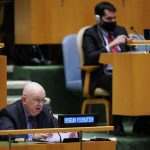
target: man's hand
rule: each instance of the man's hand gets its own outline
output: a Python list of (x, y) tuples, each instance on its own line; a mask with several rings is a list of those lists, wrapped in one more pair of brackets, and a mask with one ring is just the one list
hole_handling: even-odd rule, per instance
[(109, 47), (112, 48), (121, 44), (125, 44), (129, 41), (132, 41), (134, 39), (132, 37), (128, 37), (125, 35), (121, 35), (117, 36), (110, 44), (109, 42)]
[(48, 138), (53, 136), (53, 134), (45, 133), (44, 134), (42, 133), (40, 134), (35, 134), (33, 135), (33, 139), (38, 140), (42, 139), (46, 140)]
[(78, 136), (77, 132), (73, 132), (69, 133), (69, 138), (78, 138)]

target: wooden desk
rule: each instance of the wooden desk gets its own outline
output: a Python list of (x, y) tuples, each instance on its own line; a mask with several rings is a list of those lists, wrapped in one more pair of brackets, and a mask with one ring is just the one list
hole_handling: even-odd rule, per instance
[[(80, 141), (81, 142), (63, 143), (51, 143), (37, 144), (29, 142), (17, 144), (13, 144), (11, 145), (6, 143), (5, 145), (1, 146), (0, 147), (1, 148), (4, 150), (8, 150), (8, 148), (12, 150), (50, 150), (89, 150), (90, 147), (90, 150), (96, 150), (94, 149), (101, 150), (116, 150), (116, 142), (114, 141), (96, 141), (92, 142), (90, 141), (86, 142)], [(34, 129), (16, 130), (6, 130), (0, 131), (0, 135), (15, 134), (19, 134), (38, 133), (47, 133), (66, 132), (85, 132), (104, 131), (111, 131), (114, 129), (113, 126), (99, 126), (95, 127), (86, 127), (68, 128), (57, 128), (39, 129)]]
[(113, 131), (114, 129), (114, 127), (112, 126), (97, 126), (95, 127), (81, 127), (65, 128), (53, 128), (37, 129), (26, 129), (22, 130), (24, 129), (20, 130), (0, 130), (0, 135), (11, 135), (15, 134), (13, 135), (22, 134), (37, 133), (50, 133), (65, 132), (80, 132), (80, 131), (84, 132), (88, 132), (103, 131)]
[(3, 48), (4, 47), (4, 43), (0, 43), (0, 48)]
[(0, 109), (6, 106), (7, 104), (7, 83), (6, 85), (7, 77), (7, 67), (6, 69), (7, 63), (7, 57), (5, 56), (0, 56)]
[[(80, 144), (79, 142), (75, 142), (73, 143), (57, 143), (41, 144), (28, 143), (24, 144), (16, 144), (11, 147), (11, 150), (80, 150)], [(116, 142), (110, 141), (96, 141), (94, 142), (83, 142), (82, 145), (82, 150), (116, 150)], [(8, 146), (0, 146), (0, 149), (4, 150), (8, 150)]]
[(132, 46), (130, 45), (150, 45), (150, 40), (132, 40), (134, 41), (130, 41), (129, 40), (128, 45)]
[(133, 116), (146, 115), (150, 115), (150, 77), (149, 79), (150, 73), (150, 54), (148, 53), (123, 53), (111, 54), (103, 53), (100, 59), (100, 63), (108, 64), (112, 64), (113, 66), (113, 101), (112, 108), (113, 114), (118, 115), (126, 115)]

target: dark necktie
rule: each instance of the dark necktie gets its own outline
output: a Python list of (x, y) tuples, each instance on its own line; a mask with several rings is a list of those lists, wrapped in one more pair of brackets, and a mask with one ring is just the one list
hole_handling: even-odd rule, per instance
[[(111, 32), (109, 32), (108, 35), (108, 43), (112, 42), (114, 40), (113, 36)], [(114, 53), (120, 52), (119, 51), (117, 46), (112, 48), (111, 47), (111, 52)]]
[(36, 118), (32, 116), (30, 116), (29, 115), (28, 120), (31, 126), (30, 128), (35, 129), (37, 128), (37, 125)]

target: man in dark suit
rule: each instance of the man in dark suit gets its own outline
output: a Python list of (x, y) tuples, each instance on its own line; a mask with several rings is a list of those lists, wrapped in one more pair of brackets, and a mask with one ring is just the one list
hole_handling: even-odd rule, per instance
[[(90, 90), (91, 94), (93, 94), (96, 87), (100, 87), (105, 89), (106, 90), (110, 93), (110, 97), (107, 99), (111, 101), (112, 97), (112, 76), (111, 71), (112, 73), (112, 67), (111, 65), (107, 65), (99, 64), (99, 60), (101, 53), (106, 53), (113, 52), (111, 53), (118, 52), (125, 52), (130, 50), (131, 49), (125, 44), (133, 38), (129, 38), (127, 32), (124, 27), (118, 26), (116, 23), (116, 9), (111, 3), (105, 2), (100, 2), (102, 3), (98, 3), (95, 7), (95, 13), (97, 24), (85, 30), (83, 37), (83, 41), (84, 61), (84, 65), (100, 65), (101, 67), (92, 73), (90, 85)], [(117, 135), (124, 135), (124, 130), (122, 125), (122, 121), (121, 117), (117, 116), (115, 117), (114, 118), (114, 123), (115, 129), (114, 134)]]
[[(24, 87), (23, 92), (21, 99), (14, 103), (1, 110), (0, 125), (0, 130), (8, 130), (21, 129), (40, 128), (52, 128), (57, 127), (57, 120), (53, 117), (52, 110), (49, 105), (44, 105), (45, 101), (46, 94), (44, 88), (39, 84), (35, 82), (30, 82)], [(36, 134), (32, 135), (27, 134), (29, 135), (20, 135), (12, 136), (13, 139), (18, 138), (22, 138), (30, 140), (34, 139), (45, 139), (49, 137), (51, 135), (49, 134)], [(0, 139), (3, 140), (7, 140), (8, 137), (6, 136), (1, 136)]]

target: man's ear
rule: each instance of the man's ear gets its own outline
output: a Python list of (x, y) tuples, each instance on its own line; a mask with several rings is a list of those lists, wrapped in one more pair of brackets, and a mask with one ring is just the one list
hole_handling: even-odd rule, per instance
[(27, 104), (26, 103), (27, 96), (23, 95), (22, 94), (21, 99), (23, 104)]

